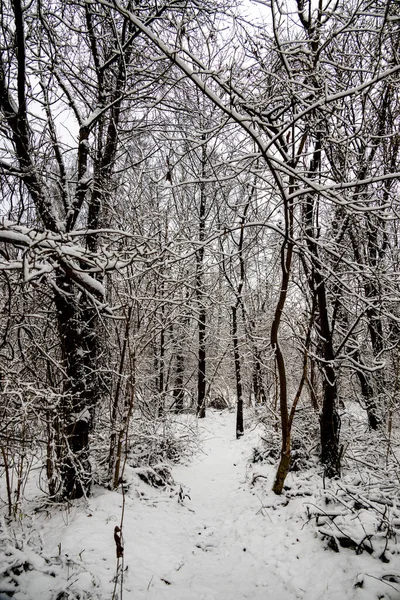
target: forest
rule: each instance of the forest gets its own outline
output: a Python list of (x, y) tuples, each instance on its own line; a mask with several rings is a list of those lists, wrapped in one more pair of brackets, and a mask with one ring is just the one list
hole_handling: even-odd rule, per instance
[[(0, 16), (0, 598), (66, 600), (133, 598), (192, 600), (290, 599), (400, 598), (399, 550), (400, 532), (400, 183), (400, 4), (394, 0), (2, 0)], [(360, 576), (348, 589), (321, 590), (275, 587), (274, 593), (246, 588), (189, 589), (187, 580), (177, 591), (167, 574), (138, 583), (124, 577), (128, 511), (148, 510), (145, 526), (160, 518), (160, 530), (181, 511), (192, 520), (196, 485), (208, 520), (219, 503), (235, 509), (258, 498), (250, 520), (241, 522), (249, 540), (261, 535), (254, 513), (271, 529), (270, 510), (284, 520), (312, 523), (314, 534), (301, 545), (315, 560), (368, 559), (377, 571), (369, 580)], [(104, 510), (106, 499), (122, 508), (108, 540), (117, 569), (103, 586), (92, 573), (88, 590), (82, 555), (64, 557), (61, 540), (33, 541), (41, 530), (68, 527), (86, 511)], [(225, 452), (247, 473), (235, 476), (220, 462)], [(145, 530), (137, 556), (153, 556)], [(43, 574), (35, 592), (27, 583), (33, 572)], [(160, 516), (158, 503), (174, 496), (174, 504)], [(238, 498), (233, 498), (239, 477), (246, 478)], [(65, 585), (40, 587), (64, 577)], [(227, 545), (240, 533), (226, 532)], [(254, 558), (255, 581), (261, 568)]]

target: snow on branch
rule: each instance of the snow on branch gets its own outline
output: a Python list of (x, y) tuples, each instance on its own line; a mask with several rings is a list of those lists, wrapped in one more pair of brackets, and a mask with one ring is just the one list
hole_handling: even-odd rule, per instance
[[(32, 281), (52, 272), (58, 267), (62, 269), (69, 278), (81, 288), (94, 296), (98, 300), (105, 299), (105, 289), (101, 282), (95, 278), (95, 274), (103, 274), (112, 270), (118, 270), (125, 267), (132, 262), (132, 258), (121, 260), (116, 253), (108, 251), (92, 253), (67, 235), (59, 234), (47, 231), (42, 231), (18, 225), (4, 219), (0, 224), (0, 242), (11, 245), (22, 250), (20, 257), (9, 260), (5, 256), (0, 256), (0, 270), (23, 270), (25, 282)], [(123, 232), (114, 232), (120, 237)]]

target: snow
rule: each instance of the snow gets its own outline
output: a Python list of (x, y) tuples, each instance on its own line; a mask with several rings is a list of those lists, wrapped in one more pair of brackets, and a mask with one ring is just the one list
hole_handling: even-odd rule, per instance
[[(275, 469), (275, 465), (251, 462), (252, 450), (259, 445), (261, 426), (248, 424), (245, 436), (237, 441), (235, 435), (235, 413), (227, 411), (209, 411), (207, 417), (199, 421), (198, 430), (201, 441), (193, 457), (171, 469), (176, 484), (165, 489), (155, 489), (139, 480), (135, 469), (128, 465), (125, 473), (127, 484), (125, 493), (95, 487), (91, 498), (68, 505), (44, 510), (24, 521), (25, 539), (40, 539), (42, 557), (34, 556), (28, 561), (39, 569), (20, 577), (20, 586), (13, 596), (14, 600), (54, 600), (63, 589), (76, 598), (79, 589), (85, 592), (84, 598), (112, 599), (116, 566), (114, 528), (120, 525), (122, 509), (124, 504), (123, 533), (124, 556), (123, 597), (127, 600), (296, 600), (369, 600), (380, 598), (400, 600), (400, 562), (396, 556), (388, 566), (366, 553), (358, 555), (351, 549), (343, 548), (337, 553), (330, 550), (317, 532), (315, 521), (309, 514), (318, 513), (316, 505), (323, 484), (315, 471), (288, 475), (288, 492), (279, 498), (270, 491)], [(32, 554), (32, 544), (12, 550), (10, 534), (0, 564), (10, 563), (12, 553)], [(307, 496), (294, 494), (302, 487), (301, 481), (309, 491)], [(0, 598), (7, 590), (0, 577)], [(116, 589), (120, 594), (120, 578)], [(51, 569), (56, 577), (48, 574)]]
[(80, 271), (74, 268), (73, 274), (74, 272), (74, 277), (78, 283), (81, 283), (84, 288), (89, 290), (93, 292), (102, 297), (105, 297), (105, 289), (102, 283), (83, 271)]

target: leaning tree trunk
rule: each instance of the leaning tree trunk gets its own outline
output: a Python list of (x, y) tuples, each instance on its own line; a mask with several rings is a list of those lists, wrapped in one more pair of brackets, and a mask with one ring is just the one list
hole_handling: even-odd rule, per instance
[(285, 248), (288, 241), (284, 240), (281, 251), (282, 263), (282, 277), (280, 294), (276, 308), (271, 330), (271, 346), (274, 351), (278, 374), (279, 384), (279, 397), (281, 421), (281, 451), (280, 460), (272, 490), (277, 494), (281, 494), (283, 489), (284, 482), (289, 469), (291, 447), (287, 394), (287, 381), (284, 357), (279, 342), (278, 332), (284, 306), (286, 300), (289, 280), (290, 268), (292, 252), (292, 244), (290, 244), (285, 256)]
[(293, 204), (285, 199), (284, 205), (285, 225), (285, 235), (281, 247), (280, 260), (281, 258), (281, 282), (278, 301), (276, 307), (272, 324), (270, 337), (271, 341), (271, 346), (275, 354), (275, 359), (278, 373), (279, 385), (279, 396), (281, 423), (281, 439), (282, 439), (280, 460), (272, 490), (277, 494), (281, 494), (283, 489), (284, 482), (289, 469), (291, 454), (291, 436), (289, 418), (287, 392), (287, 381), (284, 357), (279, 342), (279, 329), (287, 296), (293, 255), (293, 227), (294, 209)]

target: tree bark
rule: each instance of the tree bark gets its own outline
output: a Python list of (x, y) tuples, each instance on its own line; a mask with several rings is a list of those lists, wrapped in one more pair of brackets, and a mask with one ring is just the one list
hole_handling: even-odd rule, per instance
[(287, 392), (287, 380), (284, 356), (281, 349), (279, 341), (279, 329), (287, 296), (289, 284), (293, 252), (293, 204), (285, 201), (284, 211), (285, 217), (285, 235), (281, 247), (281, 280), (279, 296), (275, 311), (270, 333), (271, 346), (275, 354), (275, 359), (278, 373), (279, 385), (279, 399), (281, 422), (281, 451), (280, 460), (275, 481), (272, 490), (278, 495), (282, 493), (284, 481), (287, 474), (290, 461), (290, 433)]
[(238, 340), (237, 313), (238, 302), (236, 305), (232, 306), (232, 335), (234, 354), (234, 361), (236, 385), (237, 399), (236, 426), (236, 438), (239, 439), (244, 433), (243, 403), (243, 394), (241, 372), (241, 365)]
[(179, 350), (176, 357), (176, 366), (174, 387), (173, 392), (173, 396), (174, 400), (173, 407), (174, 411), (178, 413), (184, 410), (184, 405), (184, 368), (185, 360), (181, 350)]
[(70, 499), (79, 498), (89, 493), (91, 480), (91, 468), (89, 460), (89, 433), (93, 411), (97, 401), (96, 370), (96, 357), (90, 354), (95, 346), (91, 337), (92, 332), (89, 324), (83, 322), (75, 289), (65, 274), (59, 272), (57, 278), (57, 291), (54, 297), (57, 315), (59, 333), (61, 344), (62, 363), (66, 376), (64, 380), (64, 400), (61, 424), (61, 446), (59, 450), (60, 469), (62, 482), (61, 496)]
[(207, 157), (206, 138), (204, 133), (202, 136), (203, 143), (202, 147), (201, 168), (200, 198), (199, 215), (199, 247), (196, 254), (196, 292), (198, 307), (198, 362), (197, 369), (198, 375), (197, 398), (197, 416), (203, 419), (206, 415), (206, 314), (205, 301), (204, 278), (204, 248), (206, 217), (206, 193), (204, 180), (206, 175), (206, 163)]

